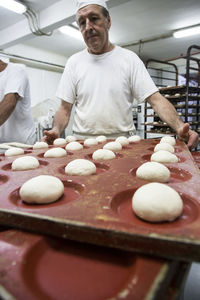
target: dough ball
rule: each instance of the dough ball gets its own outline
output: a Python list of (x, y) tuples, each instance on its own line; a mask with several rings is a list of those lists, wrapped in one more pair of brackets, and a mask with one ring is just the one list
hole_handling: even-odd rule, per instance
[(105, 142), (107, 140), (106, 136), (102, 135), (101, 135), (97, 137), (96, 136), (96, 140), (101, 143), (101, 142)]
[(136, 175), (138, 178), (150, 181), (155, 181), (163, 183), (168, 182), (170, 178), (170, 172), (168, 168), (162, 164), (157, 162), (146, 162), (139, 167), (136, 172)]
[(174, 154), (173, 154), (168, 151), (164, 150), (160, 150), (151, 155), (151, 161), (153, 161), (163, 163), (174, 163), (178, 162), (178, 157)]
[(134, 136), (131, 136), (128, 138), (129, 142), (137, 142), (141, 140), (141, 137), (137, 135), (132, 135)]
[(183, 203), (181, 198), (177, 192), (172, 188), (164, 184), (160, 183), (149, 183), (144, 185), (138, 189), (134, 194), (132, 200), (132, 206), (133, 210), (137, 216), (147, 221), (153, 222), (172, 221), (181, 215), (183, 208)]
[(176, 139), (174, 137), (170, 136), (165, 136), (161, 138), (160, 143), (164, 143), (162, 142), (167, 143), (168, 143), (172, 145), (173, 146), (175, 146), (176, 142)]
[(20, 157), (16, 159), (12, 162), (12, 170), (24, 170), (35, 169), (39, 167), (39, 163), (38, 159), (32, 156), (23, 156), (21, 157)]
[(77, 140), (77, 138), (75, 136), (69, 135), (65, 138), (66, 142), (72, 142)]
[(74, 151), (83, 149), (82, 143), (81, 145), (79, 142), (73, 141), (75, 142), (70, 142), (70, 143), (66, 145), (65, 149), (68, 150)]
[(64, 138), (58, 138), (54, 140), (53, 145), (58, 146), (65, 146), (67, 142), (66, 141)]
[(25, 182), (21, 187), (19, 192), (22, 200), (27, 203), (38, 203), (36, 204), (49, 203), (54, 202), (60, 198), (64, 191), (64, 186), (62, 182), (59, 178), (53, 176), (45, 175), (39, 175), (41, 176), (34, 177), (31, 179)]
[(67, 155), (67, 154), (66, 150), (62, 148), (56, 147), (57, 148), (52, 148), (48, 150), (44, 153), (44, 157), (46, 158), (59, 157), (63, 157)]
[(106, 149), (99, 149), (95, 151), (92, 156), (93, 160), (107, 160), (115, 158), (116, 156), (114, 152), (110, 150)]
[(97, 142), (96, 138), (89, 138), (85, 140), (84, 143), (85, 146), (96, 145), (98, 144), (98, 140)]
[(122, 150), (122, 146), (121, 143), (120, 143), (116, 141), (112, 142), (109, 142), (103, 146), (103, 149), (107, 149), (113, 151), (115, 151)]
[(45, 142), (37, 142), (33, 145), (33, 149), (47, 148), (50, 146)]
[(171, 144), (163, 142), (158, 144), (157, 144), (154, 149), (154, 152), (161, 151), (159, 150), (164, 150), (169, 152), (174, 153), (174, 148)]
[(68, 163), (68, 164), (65, 168), (65, 173), (69, 175), (87, 175), (96, 174), (96, 167), (94, 163), (88, 160), (82, 159), (76, 159)]
[(19, 155), (24, 154), (24, 150), (22, 148), (18, 148), (12, 147), (14, 148), (9, 148), (9, 149), (5, 151), (5, 156), (11, 157), (9, 156), (15, 156)]
[(129, 142), (128, 138), (124, 136), (121, 136), (115, 139), (117, 140), (114, 140), (118, 142), (123, 146), (125, 146), (129, 144)]

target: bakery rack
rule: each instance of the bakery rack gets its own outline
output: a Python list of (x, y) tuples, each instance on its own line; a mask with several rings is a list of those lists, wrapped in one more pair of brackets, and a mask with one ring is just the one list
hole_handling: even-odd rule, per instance
[[(152, 59), (147, 61), (146, 66), (149, 72), (155, 83), (159, 88), (160, 93), (164, 96), (173, 104), (183, 121), (189, 123), (191, 128), (196, 131), (200, 134), (200, 59), (195, 55), (199, 52), (194, 53), (194, 49), (200, 51), (200, 46), (193, 45), (188, 48), (187, 55), (179, 57), (185, 60), (185, 85), (178, 85), (178, 69), (176, 65), (172, 63), (160, 61)], [(152, 110), (152, 109), (148, 103), (145, 103), (144, 128), (144, 137), (146, 138), (148, 133), (167, 134), (175, 134), (171, 128), (169, 128), (167, 124), (162, 122), (156, 114)], [(157, 63), (162, 67), (156, 68), (151, 65), (156, 63)], [(165, 68), (167, 65), (167, 69)]]

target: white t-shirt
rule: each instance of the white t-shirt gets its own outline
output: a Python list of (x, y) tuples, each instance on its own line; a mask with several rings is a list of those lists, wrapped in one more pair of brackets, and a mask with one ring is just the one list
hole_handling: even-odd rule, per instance
[(29, 144), (34, 144), (36, 139), (36, 130), (31, 111), (31, 107), (30, 90), (28, 78), (24, 67), (13, 63), (9, 63), (5, 69), (0, 73), (0, 100), (1, 102), (6, 94), (11, 93), (17, 93), (20, 97), (18, 101), (14, 110), (4, 124), (0, 125), (0, 142), (19, 142)]
[(127, 133), (135, 130), (132, 113), (132, 105), (134, 97), (140, 104), (149, 96), (158, 91), (143, 63), (136, 54), (129, 50), (116, 46), (113, 50), (101, 55), (90, 54), (86, 49), (70, 57), (67, 63), (59, 85), (57, 91), (57, 97), (75, 105), (75, 109), (73, 129), (74, 133), (81, 133), (89, 135), (100, 135), (98, 134), (110, 135), (118, 133)]

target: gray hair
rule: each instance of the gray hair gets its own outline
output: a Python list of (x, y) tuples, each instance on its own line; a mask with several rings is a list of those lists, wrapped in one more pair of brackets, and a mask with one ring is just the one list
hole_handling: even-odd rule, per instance
[(109, 17), (109, 13), (107, 9), (105, 7), (101, 7), (101, 11), (105, 18), (108, 18)]

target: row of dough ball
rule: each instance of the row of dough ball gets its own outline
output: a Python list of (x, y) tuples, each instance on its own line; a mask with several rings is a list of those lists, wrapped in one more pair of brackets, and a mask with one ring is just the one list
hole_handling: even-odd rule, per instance
[[(96, 145), (100, 142), (104, 142), (107, 140), (106, 136), (105, 136), (102, 135), (95, 138), (88, 138), (84, 140), (83, 144), (86, 146)], [(76, 141), (76, 137), (72, 136), (68, 136), (64, 139), (65, 138), (58, 138), (54, 140), (53, 145), (56, 146), (66, 146), (67, 142), (74, 142)], [(116, 138), (116, 141), (120, 142), (123, 145), (128, 145), (130, 141), (131, 142), (137, 142), (141, 140), (141, 139), (139, 136), (135, 135), (133, 136), (129, 136), (131, 137), (127, 138), (123, 136)], [(46, 148), (48, 148), (48, 144), (45, 142), (37, 142), (33, 145), (33, 149)]]
[[(122, 144), (116, 140), (115, 142), (110, 142), (104, 145), (103, 149), (99, 149), (95, 151), (94, 152), (92, 156), (93, 160), (107, 160), (112, 159), (116, 157), (115, 153), (111, 150), (117, 151), (122, 149)], [(67, 150), (79, 150), (83, 149), (83, 145), (78, 142), (74, 141), (66, 145), (65, 149), (58, 147), (52, 148), (48, 150), (44, 153), (44, 158), (63, 157), (67, 155), (66, 149)], [(32, 156), (23, 157), (25, 156), (18, 158), (12, 163), (12, 170), (23, 170), (34, 169), (39, 167), (39, 163), (37, 159)], [(80, 165), (82, 161), (83, 165), (84, 164), (84, 160), (80, 160)], [(17, 153), (23, 153), (25, 152), (17, 151)], [(80, 175), (84, 175), (82, 171)], [(86, 175), (88, 175), (87, 173), (86, 171)], [(123, 140), (124, 142), (124, 139), (120, 139)]]
[[(159, 162), (153, 161), (144, 163), (137, 169), (136, 174), (137, 177), (152, 182), (142, 186), (138, 189), (137, 189), (132, 198), (132, 208), (136, 215), (142, 219), (146, 221), (152, 222), (156, 222), (173, 221), (182, 214), (183, 208), (183, 202), (180, 196), (177, 191), (170, 187), (165, 184), (170, 180), (170, 171), (166, 166), (161, 163), (166, 162), (176, 162), (172, 156), (174, 151), (173, 147), (176, 142), (174, 138), (169, 136), (166, 136), (161, 139), (160, 143), (154, 149), (155, 153), (151, 157), (152, 161), (155, 157), (156, 153), (161, 153), (161, 155), (157, 156)], [(167, 144), (171, 146), (169, 148)], [(167, 152), (169, 155), (168, 157)]]
[(178, 162), (178, 157), (173, 153), (175, 152), (174, 147), (176, 143), (176, 142), (175, 138), (171, 136), (166, 136), (161, 138), (160, 143), (157, 144), (154, 149), (154, 153), (151, 156), (151, 161), (163, 163), (174, 163)]
[[(65, 138), (59, 138), (54, 140), (54, 146), (66, 146), (65, 149), (71, 151), (79, 150), (83, 149), (83, 145), (80, 143), (76, 141), (76, 137), (72, 136), (68, 136), (64, 139)], [(121, 150), (122, 146), (128, 145), (131, 142), (137, 142), (141, 140), (141, 136), (135, 135), (128, 138), (127, 138), (123, 136), (119, 137), (113, 142), (108, 143), (105, 147), (105, 149), (112, 150)], [(89, 138), (85, 140), (84, 141), (84, 145), (88, 146), (91, 145), (96, 145), (100, 142), (104, 142), (108, 139), (104, 136), (99, 136), (96, 138)], [(24, 154), (24, 150), (21, 148), (13, 147), (7, 150), (6, 149), (5, 156), (6, 156), (10, 157), (19, 155)], [(47, 156), (45, 157), (56, 157), (65, 156), (65, 152), (63, 151), (51, 150), (53, 151), (48, 152)], [(42, 149), (47, 148), (50, 146), (45, 142), (37, 142), (33, 145), (33, 149)], [(58, 154), (55, 153), (58, 152)], [(66, 143), (68, 142), (69, 144)]]
[[(23, 201), (27, 203), (50, 203), (55, 201), (60, 198), (64, 191), (64, 187), (62, 182), (57, 177), (45, 175), (40, 175), (29, 180), (24, 183), (20, 189), (20, 196)], [(65, 168), (65, 173), (69, 175), (87, 175), (96, 174), (96, 167), (94, 163), (88, 160), (84, 159), (75, 159), (67, 164)], [(103, 146), (106, 148), (96, 150), (93, 154), (93, 159), (110, 159), (115, 158), (115, 153), (108, 149), (121, 150), (123, 145), (118, 141), (114, 142), (110, 142)], [(20, 170), (21, 168), (26, 169), (29, 162), (29, 168), (36, 168), (40, 165), (36, 158), (29, 156), (25, 157), (17, 158), (12, 164), (12, 170)], [(46, 151), (44, 155), (46, 157), (59, 156), (66, 155), (66, 151), (62, 148), (53, 148)], [(69, 143), (65, 148), (67, 150), (82, 149), (83, 146), (79, 143), (74, 141)], [(117, 139), (124, 143), (125, 139), (123, 138)], [(90, 141), (91, 145), (91, 139), (87, 139)], [(53, 186), (53, 192), (51, 191)]]

